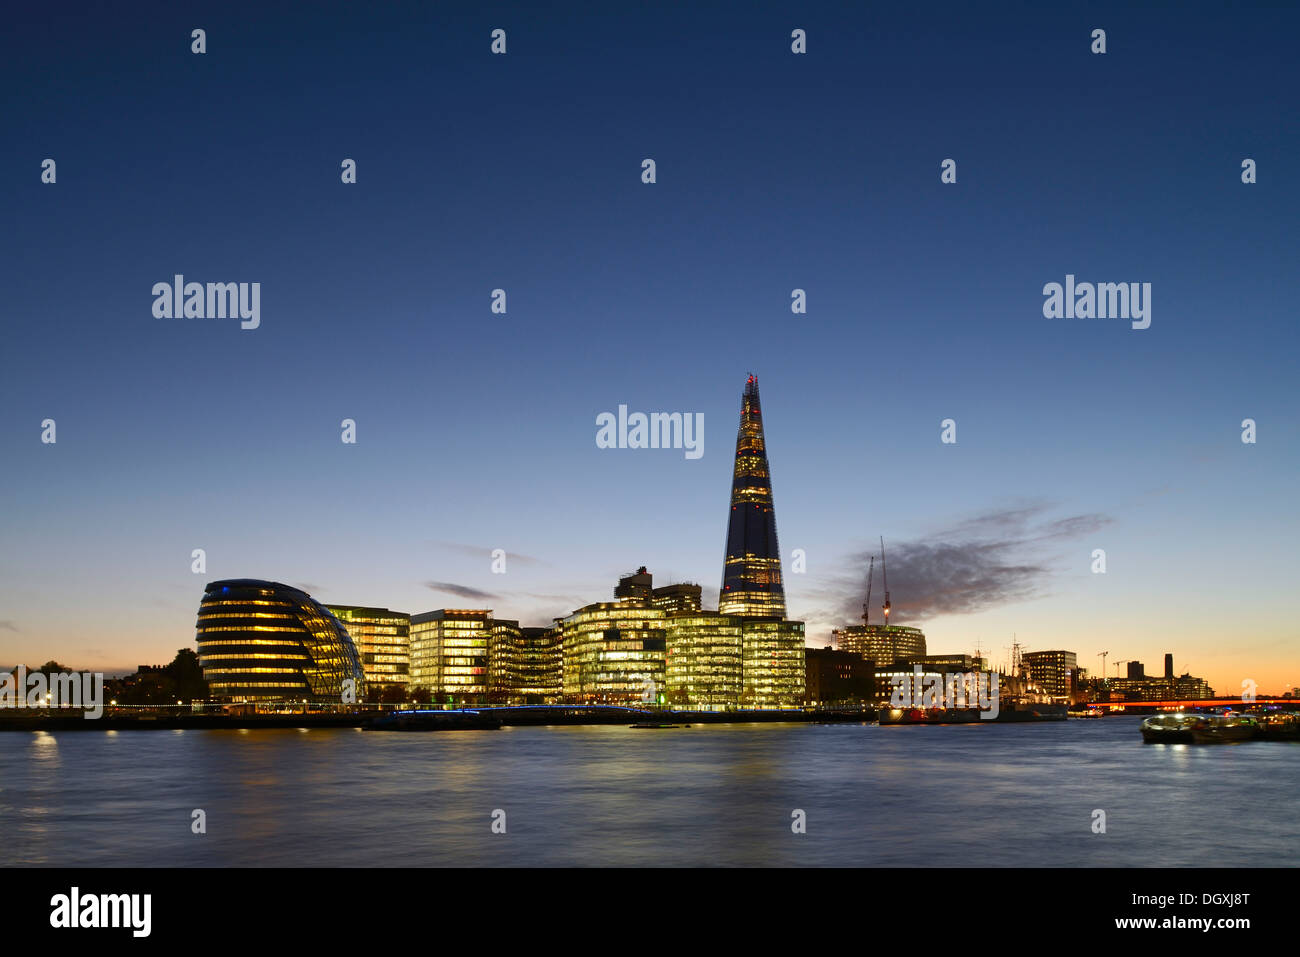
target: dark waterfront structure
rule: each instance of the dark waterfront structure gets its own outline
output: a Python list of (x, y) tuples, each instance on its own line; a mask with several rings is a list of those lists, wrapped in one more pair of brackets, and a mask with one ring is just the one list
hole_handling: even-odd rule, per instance
[(806, 672), (805, 685), (805, 703), (815, 706), (840, 705), (858, 705), (872, 698), (874, 670), (870, 662), (851, 652), (836, 650), (828, 647), (823, 649), (805, 649)]
[(345, 684), (350, 678), (357, 701), (364, 690), (364, 671), (360, 655), (345, 627), (323, 606), (301, 590), (278, 582), (244, 579), (209, 582), (199, 608), (196, 631), (199, 661), (213, 697), (232, 702), (307, 701), (318, 703), (342, 703), (346, 690)]
[(743, 394), (741, 415), (736, 446), (731, 502), (719, 612), (728, 615), (785, 618), (786, 609), (768, 460), (766, 451), (757, 379), (750, 374)]

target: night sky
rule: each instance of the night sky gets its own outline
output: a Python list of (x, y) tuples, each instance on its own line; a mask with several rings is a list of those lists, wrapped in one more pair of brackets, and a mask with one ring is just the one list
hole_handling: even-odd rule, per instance
[[(162, 662), (193, 642), (195, 611), (207, 580), (258, 576), (301, 586), (321, 600), (416, 611), (481, 606), (532, 625), (611, 595), (616, 577), (646, 564), (660, 583), (694, 580), (717, 602), (741, 393), (748, 373), (759, 376), (790, 617), (805, 620), (814, 647), (860, 614), (867, 558), (885, 537), (896, 623), (924, 626), (932, 652), (1069, 648), (1092, 670), (1100, 650), (1160, 672), (1164, 653), (1230, 695), (1249, 677), (1271, 692), (1300, 682), (1297, 630), (1297, 217), (1300, 186), (1295, 7), (1105, 7), (827, 4), (695, 5), (207, 4), (15, 6), (0, 42), (5, 376), (0, 380), (0, 665), (48, 660), (109, 671)], [(243, 331), (235, 319), (156, 319), (151, 288), (180, 272), (191, 282), (261, 282), (261, 327)], [(704, 453), (596, 448), (596, 415), (628, 409), (704, 414)], [(1043, 318), (1044, 284), (1077, 281), (1151, 283), (1151, 322)], [(507, 55), (490, 54), (492, 29), (507, 30)], [(808, 314), (791, 314), (792, 289), (807, 290)], [(191, 29), (206, 29), (207, 53), (191, 54)], [(506, 575), (491, 573), (493, 548), (509, 553)], [(1107, 53), (1090, 53), (1092, 29), (1106, 29)], [(340, 442), (342, 419), (357, 421), (356, 445)], [(943, 419), (957, 421), (957, 444), (940, 443)], [(1242, 184), (1242, 159), (1256, 160), (1258, 183)], [(807, 31), (807, 54), (790, 52), (793, 29)], [(957, 183), (939, 182), (945, 158), (957, 160)], [(344, 158), (357, 161), (357, 183), (339, 181)], [(41, 183), (43, 159), (57, 160), (57, 183)], [(57, 421), (57, 444), (40, 442), (45, 418)], [(1241, 442), (1243, 418), (1257, 421), (1257, 443)], [(656, 160), (657, 183), (641, 182), (642, 159)], [(494, 288), (507, 292), (506, 314), (490, 311)], [(190, 571), (194, 548), (206, 549), (206, 573)], [(1107, 574), (1091, 573), (1096, 548), (1106, 550)], [(807, 573), (792, 573), (793, 549), (807, 553)]]

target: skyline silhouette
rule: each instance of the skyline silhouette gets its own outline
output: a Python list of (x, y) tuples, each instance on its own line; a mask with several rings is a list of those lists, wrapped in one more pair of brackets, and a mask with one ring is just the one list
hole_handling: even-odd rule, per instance
[[(698, 580), (715, 608), (737, 381), (750, 372), (763, 379), (789, 618), (807, 622), (810, 647), (859, 618), (869, 557), (885, 537), (896, 624), (921, 624), (934, 649), (1068, 648), (1095, 674), (1101, 651), (1154, 664), (1167, 651), (1218, 689), (1300, 683), (1295, 614), (1298, 341), (1292, 215), (1300, 200), (1289, 84), (1297, 11), (1264, 7), (1171, 18), (1165, 9), (1077, 13), (1052, 9), (853, 10), (817, 3), (746, 11), (607, 9), (576, 21), (520, 6), (355, 9), (342, 4), (193, 12), (146, 5), (129, 31), (109, 9), (60, 18), (35, 8), (14, 11), (0, 67), (12, 91), (4, 156), (7, 373), (0, 385), (1, 492), (0, 667), (49, 660), (118, 673), (190, 646), (204, 581), (254, 576), (301, 586), (321, 602), (420, 610), (482, 602), (539, 625), (603, 595), (621, 572), (646, 564), (660, 581)], [(595, 416), (620, 406), (703, 415), (703, 451), (598, 448)], [(180, 274), (197, 282), (260, 283), (260, 320), (157, 318), (152, 288)], [(1117, 319), (1044, 317), (1044, 288), (1066, 280), (1150, 284), (1148, 329)], [(490, 30), (508, 30), (509, 54), (491, 55)], [(1090, 30), (1107, 29), (1108, 53), (1090, 53)], [(807, 30), (808, 54), (791, 54), (793, 28)], [(190, 53), (190, 29), (202, 26), (208, 52)], [(58, 160), (57, 183), (40, 182), (44, 158)], [(57, 421), (57, 444), (40, 442), (43, 420)], [(790, 574), (791, 550), (807, 554), (807, 572)], [(1256, 444), (1240, 441), (1245, 418), (1259, 423)], [(492, 573), (492, 550), (508, 553), (507, 574)], [(1257, 161), (1258, 182), (1241, 182), (1243, 159)], [(342, 421), (356, 422), (356, 444), (339, 441)], [(794, 289), (806, 291), (807, 313), (791, 313)], [(1094, 549), (1106, 550), (1106, 574), (1091, 572)], [(656, 160), (657, 181), (642, 183), (643, 159)]]

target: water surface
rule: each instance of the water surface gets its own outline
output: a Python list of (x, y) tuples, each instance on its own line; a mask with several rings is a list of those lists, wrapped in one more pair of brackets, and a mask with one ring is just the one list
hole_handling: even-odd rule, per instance
[[(1135, 717), (1034, 725), (895, 727), (867, 725), (712, 725), (662, 731), (607, 727), (508, 728), (498, 731), (379, 733), (353, 730), (143, 731), (0, 734), (0, 823), (7, 865), (121, 866), (180, 865), (424, 866), (433, 865), (1236, 866), (1289, 865), (1300, 840), (1295, 798), (1300, 784), (1300, 745), (1273, 742), (1226, 746), (1142, 745)], [(205, 810), (207, 834), (191, 833), (192, 810)], [(795, 808), (806, 813), (806, 835), (790, 830)], [(1106, 834), (1093, 833), (1093, 809), (1106, 812)], [(490, 830), (497, 809), (505, 811), (506, 834)]]

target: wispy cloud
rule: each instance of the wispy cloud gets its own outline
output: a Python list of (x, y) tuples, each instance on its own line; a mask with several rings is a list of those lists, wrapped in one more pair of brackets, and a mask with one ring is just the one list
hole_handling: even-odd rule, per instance
[[(433, 545), (440, 548), (470, 557), (490, 562), (495, 548), (501, 547), (500, 545), (484, 546), (444, 541), (432, 541)], [(540, 559), (505, 549), (508, 563), (514, 563), (529, 566), (547, 564)]]
[(0, 620), (0, 630), (3, 630), (15, 632), (21, 632), (21, 629), (11, 620)]
[(467, 586), (454, 583), (444, 582), (427, 581), (423, 585), (436, 592), (450, 594), (463, 598), (479, 601), (498, 601), (501, 596)]
[[(1049, 503), (1032, 503), (977, 514), (916, 540), (884, 543), (894, 623), (916, 622), (944, 615), (975, 613), (1001, 605), (1033, 599), (1045, 595), (1053, 569), (1058, 566), (1056, 546), (1076, 541), (1112, 523), (1112, 519), (1102, 514), (1088, 513), (1051, 518)], [(851, 554), (846, 561), (852, 570), (818, 594), (835, 620), (851, 623), (859, 621), (866, 590), (866, 574), (871, 555), (876, 557), (871, 612), (874, 620), (880, 622), (880, 605), (884, 597), (879, 545)]]

